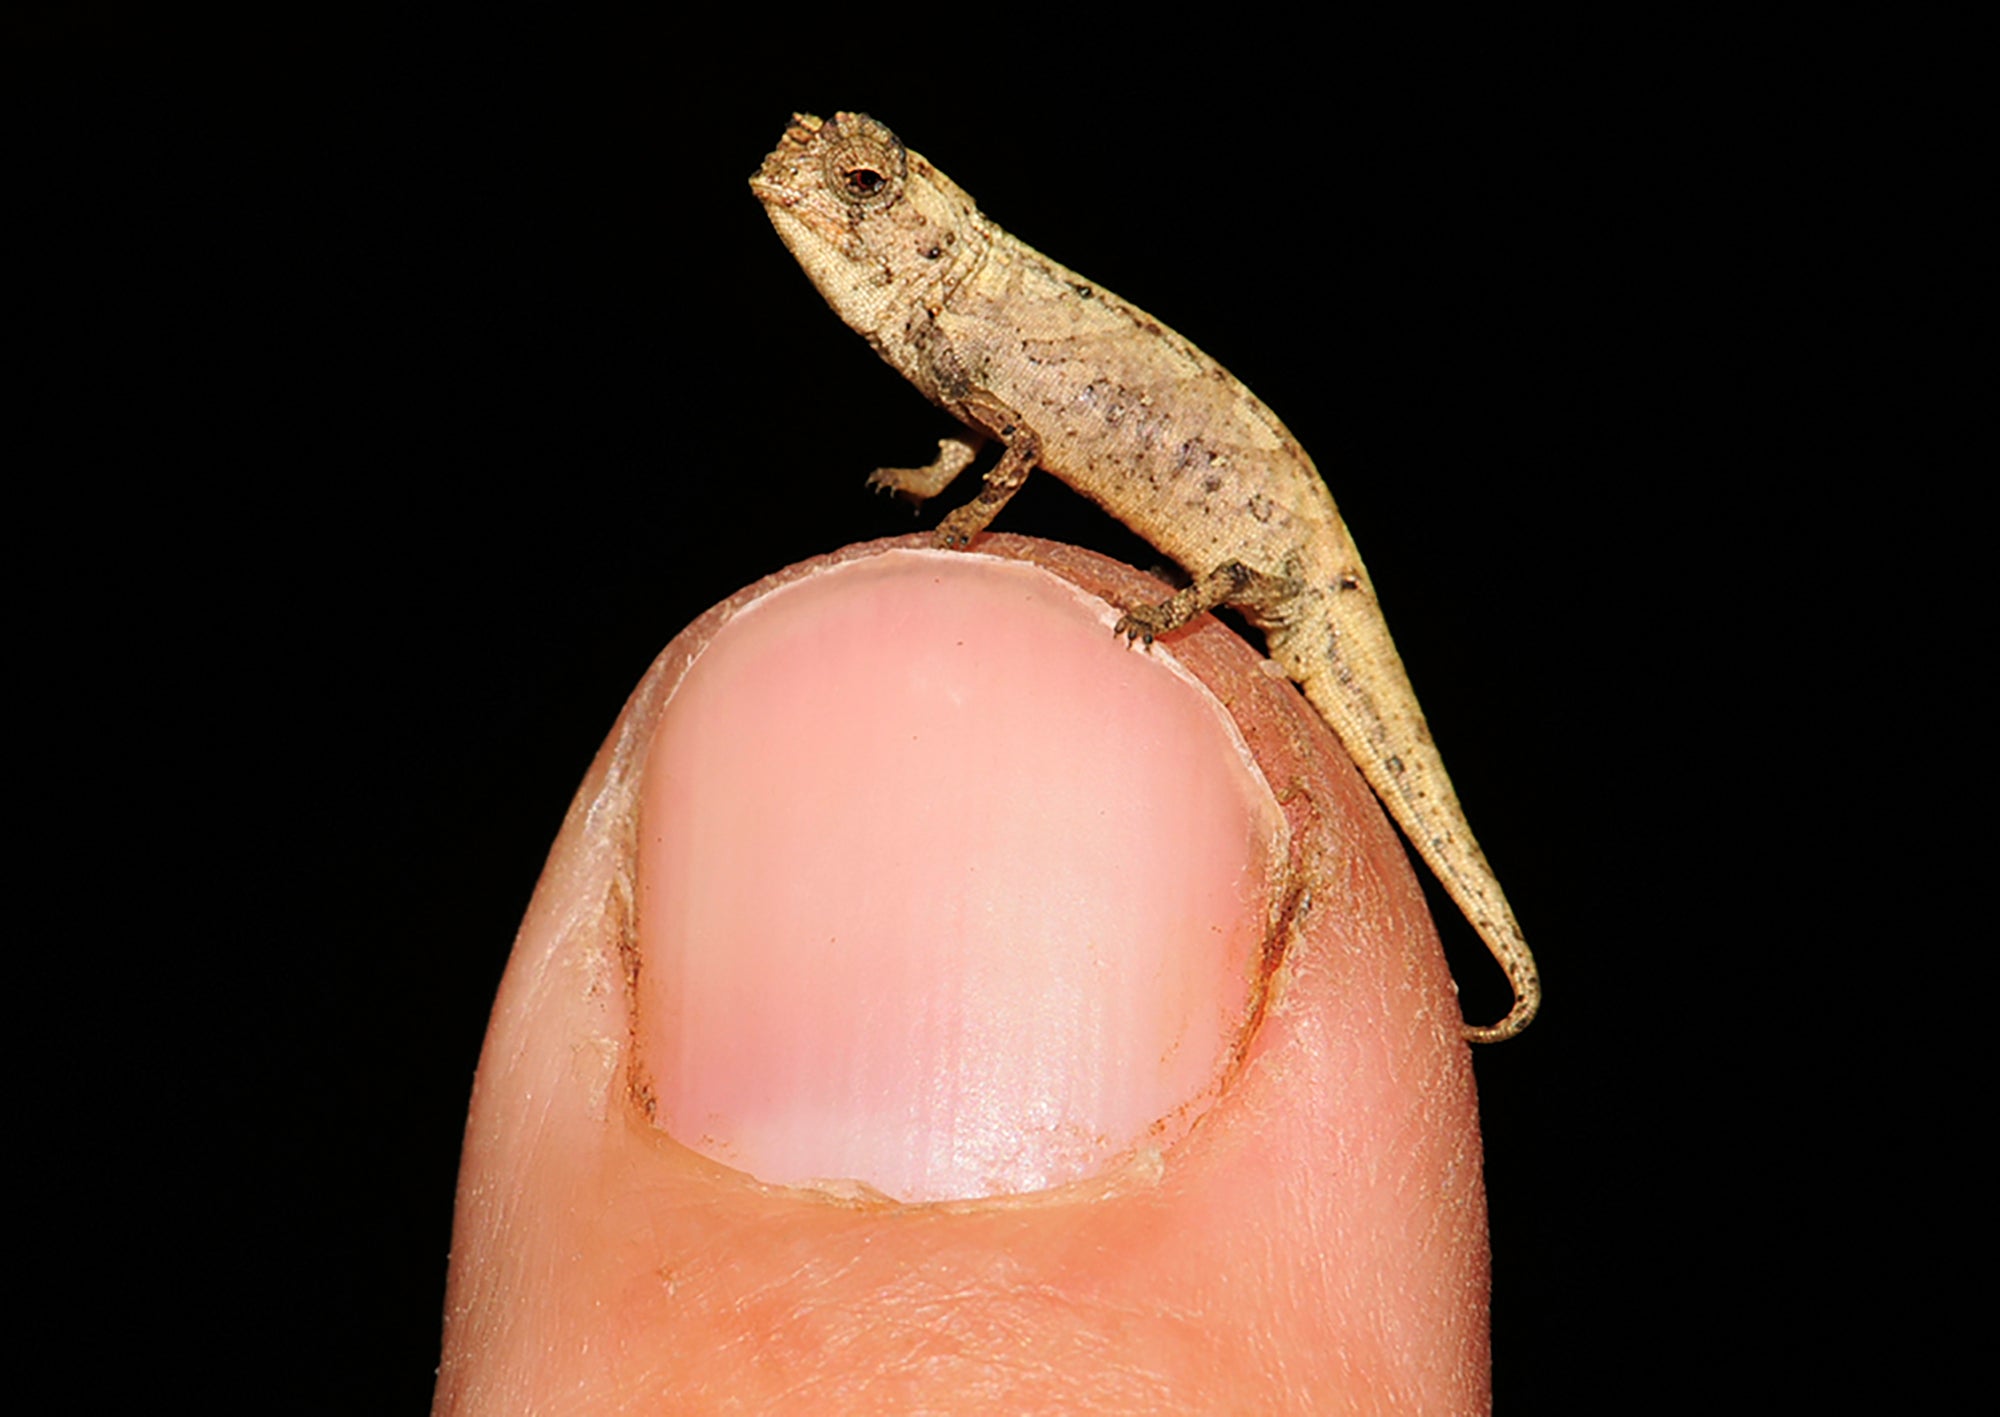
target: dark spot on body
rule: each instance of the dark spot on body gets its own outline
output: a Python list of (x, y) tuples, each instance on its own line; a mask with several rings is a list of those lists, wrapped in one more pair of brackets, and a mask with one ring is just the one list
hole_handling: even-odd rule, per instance
[(934, 261), (940, 259), (942, 255), (942, 248), (938, 245), (934, 244), (921, 253), (925, 259)]
[(1086, 284), (1074, 283), (1070, 287), (1080, 298), (1088, 300), (1093, 298), (1094, 292), (1092, 288)]
[(1198, 439), (1190, 439), (1180, 444), (1170, 473), (1177, 477), (1198, 471), (1201, 478), (1200, 487), (1210, 496), (1226, 482), (1224, 474), (1213, 470), (1216, 459), (1214, 452)]
[(1392, 755), (1385, 760), (1385, 765), (1392, 773), (1400, 775), (1405, 771), (1405, 767), (1400, 757)]
[(1341, 591), (1352, 591), (1360, 588), (1360, 583), (1357, 577), (1350, 573), (1344, 573), (1336, 579), (1335, 588)]

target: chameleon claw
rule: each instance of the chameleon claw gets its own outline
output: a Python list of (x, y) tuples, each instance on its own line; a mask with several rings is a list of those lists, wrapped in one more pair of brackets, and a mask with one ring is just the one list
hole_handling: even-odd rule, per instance
[(1143, 620), (1135, 612), (1126, 612), (1113, 627), (1113, 635), (1123, 637), (1128, 646), (1141, 641), (1149, 648), (1156, 640), (1156, 630)]
[(872, 493), (886, 496), (906, 502), (910, 507), (913, 517), (921, 513), (925, 497), (921, 494), (899, 485), (892, 478), (884, 476), (886, 468), (869, 474), (865, 484)]

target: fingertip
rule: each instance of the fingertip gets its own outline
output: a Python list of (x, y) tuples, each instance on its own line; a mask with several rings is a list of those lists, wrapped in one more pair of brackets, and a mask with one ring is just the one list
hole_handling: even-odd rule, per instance
[[(497, 1002), (468, 1127), (439, 1412), (583, 1381), (623, 1395), (782, 1391), (935, 1393), (1012, 1372), (1013, 1355), (1048, 1344), (1036, 1378), (1087, 1411), (1109, 1356), (1152, 1403), (1221, 1411), (1248, 1394), (1312, 1403), (1374, 1390), (1414, 1410), (1481, 1410), (1485, 1369), (1485, 1225), (1472, 1080), (1448, 977), (1401, 846), (1318, 720), (1228, 632), (1194, 626), (1150, 658), (1101, 633), (1116, 615), (1100, 604), (1083, 634), (1134, 674), (1195, 673), (1206, 708), (1226, 702), (1235, 745), (1155, 749), (1132, 779), (1097, 777), (1129, 744), (1099, 737), (1069, 758), (955, 775), (887, 769), (938, 716), (939, 697), (907, 719), (860, 696), (912, 670), (874, 660), (806, 683), (801, 663), (831, 648), (825, 626), (770, 654), (698, 716), (668, 724), (726, 628), (780, 584), (882, 557), (877, 546), (792, 571), (719, 607), (660, 657), (597, 758), (552, 854)], [(1180, 970), (1178, 1013), (1144, 988), (1124, 988), (1125, 1015), (1075, 1008), (1099, 980), (1052, 953), (970, 955), (918, 930), (893, 952), (812, 974), (830, 958), (806, 908), (859, 882), (892, 906), (936, 885), (947, 841), (986, 789), (1001, 798), (1040, 793), (1041, 837), (1069, 844), (983, 897), (988, 912), (1067, 879), (1090, 905), (1083, 963), (1113, 961), (1109, 930), (1139, 920), (1127, 982)], [(1172, 852), (1255, 883), (1257, 928), (1245, 939), (1223, 926), (1194, 941), (1171, 932), (1206, 908), (1160, 898), (1201, 873), (1149, 875), (1135, 894), (1121, 864), (1146, 826), (1225, 823), (1232, 794), (1248, 802), (1214, 840), (1171, 828)], [(1027, 756), (1103, 698), (1056, 654), (1052, 626), (1033, 621), (1001, 678), (1047, 677), (1063, 688), (1048, 722), (1007, 711)], [(953, 584), (988, 560), (1034, 558), (1118, 605), (1158, 598), (1127, 572), (1065, 549), (990, 537), (975, 556), (922, 554)], [(856, 854), (822, 877), (805, 863), (821, 810), (874, 795), (877, 813), (819, 830)], [(939, 594), (931, 583), (867, 601), (863, 639), (910, 649), (915, 626), (882, 616)], [(804, 706), (861, 741), (841, 749), (760, 715), (772, 703)], [(1051, 815), (1062, 794), (1134, 809), (1128, 828)], [(963, 1065), (947, 1063), (951, 1040), (978, 1039), (962, 1005), (986, 997), (1006, 1005)], [(747, 928), (699, 894), (793, 911)], [(1232, 760), (1214, 788), (1196, 788), (1181, 766), (1189, 755)], [(647, 883), (646, 853), (671, 840), (694, 852)], [(859, 1182), (845, 1196), (762, 1185), (811, 1177)], [(975, 661), (1001, 663), (985, 644), (1009, 610), (978, 611)], [(732, 814), (760, 845), (746, 861), (719, 833)], [(918, 676), (944, 701), (963, 694), (933, 658)], [(887, 1041), (877, 1060), (817, 1067), (837, 1051)], [(769, 1354), (764, 1389), (730, 1354)], [(943, 1177), (954, 1206), (898, 1205), (923, 1196)], [(991, 747), (979, 733), (974, 748), (928, 743), (948, 763)], [(754, 1121), (720, 1147), (716, 1117)], [(857, 915), (833, 933), (883, 937)], [(1088, 1135), (1089, 1146), (1033, 1146), (1042, 1139)]]

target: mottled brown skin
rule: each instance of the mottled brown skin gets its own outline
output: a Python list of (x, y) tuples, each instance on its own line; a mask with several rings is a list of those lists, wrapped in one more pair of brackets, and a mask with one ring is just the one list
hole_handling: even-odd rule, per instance
[[(1089, 497), (1194, 574), (1193, 585), (1161, 604), (1130, 609), (1117, 632), (1150, 642), (1218, 604), (1236, 605), (1265, 634), (1269, 656), (1302, 688), (1506, 972), (1516, 994), (1513, 1009), (1495, 1026), (1465, 1028), (1473, 1041), (1501, 1041), (1524, 1028), (1539, 1007), (1539, 974), (1510, 908), (1466, 821), (1387, 629), (1369, 575), (1314, 464), (1274, 414), (1221, 366), (1171, 329), (1010, 236), (982, 215), (966, 194), (874, 119), (845, 112), (828, 121), (800, 114), (750, 183), (780, 235), (834, 310), (929, 398), (1004, 449), (975, 499), (946, 516), (936, 535), (942, 545), (967, 546), (1039, 465)], [(871, 482), (920, 502), (940, 492), (972, 461), (973, 444), (947, 439), (928, 468), (878, 470)]]

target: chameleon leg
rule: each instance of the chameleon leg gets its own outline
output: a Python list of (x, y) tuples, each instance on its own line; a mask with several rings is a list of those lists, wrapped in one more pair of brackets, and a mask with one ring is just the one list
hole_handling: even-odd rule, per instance
[(1297, 595), (1297, 583), (1258, 571), (1232, 560), (1199, 577), (1194, 583), (1159, 604), (1134, 608), (1123, 615), (1113, 630), (1128, 640), (1148, 643), (1185, 625), (1195, 617), (1225, 603), (1244, 606), (1262, 619)]
[(977, 451), (977, 443), (965, 439), (952, 437), (939, 439), (939, 454), (930, 464), (919, 468), (879, 468), (868, 477), (867, 484), (871, 489), (890, 492), (918, 505), (941, 493), (972, 461)]
[(981, 491), (974, 499), (946, 515), (934, 537), (939, 545), (954, 549), (964, 547), (986, 527), (1023, 484), (1041, 457), (1041, 440), (1006, 406), (976, 395), (965, 401), (963, 416), (970, 416), (1005, 444), (1005, 451), (995, 466), (986, 473)]

